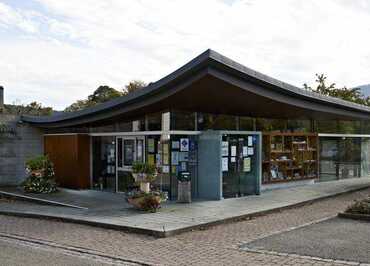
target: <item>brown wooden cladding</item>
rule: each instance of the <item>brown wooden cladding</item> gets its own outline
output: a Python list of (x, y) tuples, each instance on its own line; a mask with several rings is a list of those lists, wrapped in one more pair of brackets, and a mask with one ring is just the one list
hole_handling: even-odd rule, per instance
[(78, 134), (74, 135), (62, 135), (44, 136), (44, 151), (49, 157), (54, 164), (56, 179), (59, 186), (68, 188), (79, 189), (83, 189), (90, 188), (90, 136), (83, 134)]

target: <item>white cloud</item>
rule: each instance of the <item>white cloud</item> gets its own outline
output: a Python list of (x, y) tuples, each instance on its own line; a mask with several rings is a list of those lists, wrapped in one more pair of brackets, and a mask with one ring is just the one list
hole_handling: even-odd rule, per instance
[(318, 72), (328, 73), (330, 79), (340, 85), (352, 86), (369, 82), (370, 54), (370, 17), (368, 1), (344, 1), (251, 0), (229, 1), (207, 0), (198, 1), (194, 0), (123, 1), (119, 0), (102, 1), (94, 0), (77, 1), (67, 0), (38, 0), (34, 7), (14, 7), (0, 3), (0, 37), (7, 36), (0, 44), (2, 54), (0, 61), (1, 82), (7, 89), (7, 101), (19, 98), (23, 101), (36, 100), (61, 108), (80, 98), (84, 97), (100, 84), (106, 84), (119, 88), (132, 79), (137, 78), (150, 82), (158, 79), (171, 72), (206, 49), (211, 48), (239, 62), (264, 73), (299, 86), (314, 79), (314, 74)]

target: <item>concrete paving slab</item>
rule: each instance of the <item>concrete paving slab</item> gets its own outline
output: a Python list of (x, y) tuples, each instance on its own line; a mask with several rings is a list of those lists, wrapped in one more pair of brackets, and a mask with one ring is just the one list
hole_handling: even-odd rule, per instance
[(172, 202), (163, 205), (162, 209), (156, 213), (148, 213), (135, 210), (127, 204), (122, 194), (115, 194), (99, 192), (81, 191), (72, 191), (75, 203), (80, 196), (79, 202), (85, 202), (89, 209), (81, 209), (33, 204), (26, 202), (0, 202), (0, 213), (4, 214), (31, 217), (43, 217), (110, 228), (149, 234), (159, 237), (164, 237), (206, 226), (227, 222), (242, 218), (251, 217), (299, 205), (337, 195), (370, 187), (370, 178), (358, 178), (338, 181), (321, 183), (291, 188), (267, 191), (260, 195), (216, 201), (195, 201), (190, 204), (179, 204)]

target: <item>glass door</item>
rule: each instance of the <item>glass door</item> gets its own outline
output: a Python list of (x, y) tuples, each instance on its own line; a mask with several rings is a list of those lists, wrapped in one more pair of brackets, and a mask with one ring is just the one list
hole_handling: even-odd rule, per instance
[(236, 135), (224, 135), (222, 139), (222, 159), (223, 181), (223, 197), (226, 198), (243, 196), (256, 194), (257, 187), (258, 163), (256, 154), (257, 152), (256, 136)]
[(117, 191), (123, 192), (128, 191), (136, 187), (133, 179), (131, 175), (132, 166), (135, 161), (139, 161), (144, 162), (145, 158), (144, 144), (145, 140), (144, 137), (117, 137), (117, 171), (118, 169), (117, 176)]

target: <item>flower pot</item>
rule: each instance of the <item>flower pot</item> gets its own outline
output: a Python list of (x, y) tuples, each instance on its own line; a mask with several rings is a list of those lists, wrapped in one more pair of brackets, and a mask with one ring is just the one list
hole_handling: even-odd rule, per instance
[(150, 183), (148, 182), (140, 182), (140, 190), (147, 193), (150, 192)]

